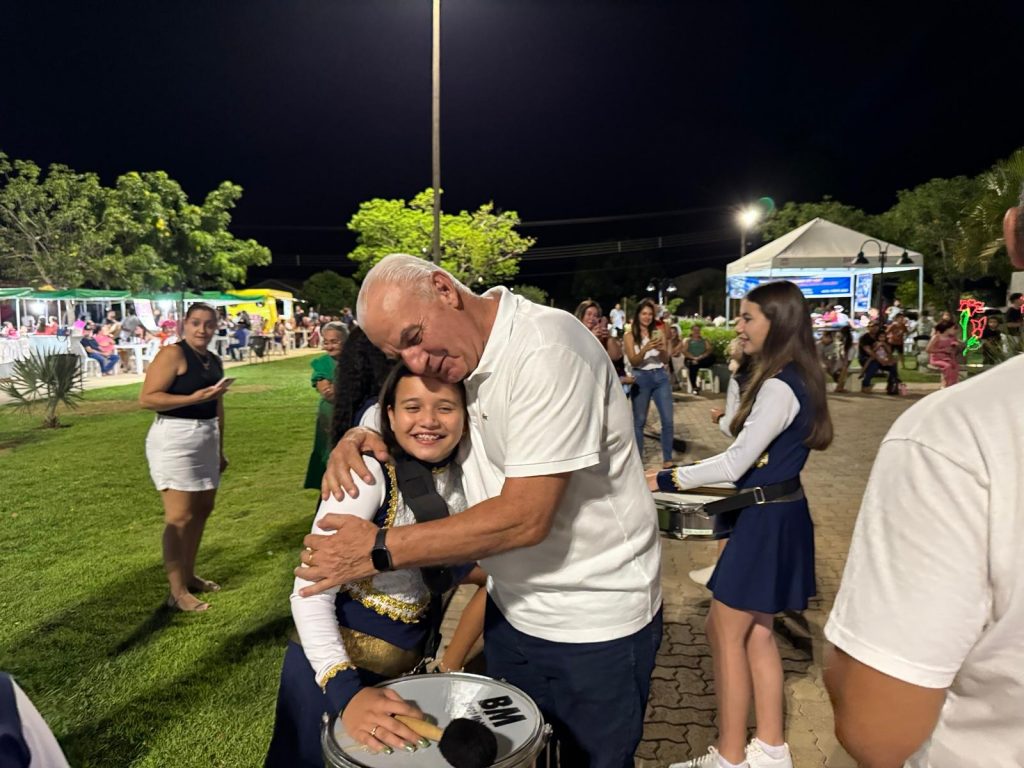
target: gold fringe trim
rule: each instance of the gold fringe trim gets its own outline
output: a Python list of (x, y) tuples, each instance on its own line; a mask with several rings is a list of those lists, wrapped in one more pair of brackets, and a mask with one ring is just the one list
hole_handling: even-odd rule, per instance
[(356, 666), (387, 678), (394, 678), (407, 673), (416, 667), (423, 655), (415, 650), (403, 649), (383, 639), (340, 625), (339, 632), (346, 651)]
[(331, 679), (339, 673), (348, 670), (357, 668), (356, 665), (348, 661), (340, 662), (329, 669), (320, 684), (322, 691), (326, 692), (326, 688)]

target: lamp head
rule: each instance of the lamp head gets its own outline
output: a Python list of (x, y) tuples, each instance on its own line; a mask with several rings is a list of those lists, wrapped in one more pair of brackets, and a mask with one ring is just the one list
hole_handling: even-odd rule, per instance
[(865, 266), (870, 263), (861, 250), (857, 255), (853, 263), (859, 266)]
[(761, 217), (761, 212), (759, 208), (755, 206), (750, 206), (739, 213), (737, 217), (738, 222), (744, 229), (748, 229), (758, 222)]
[(649, 281), (649, 282), (646, 287), (646, 291), (649, 292), (653, 292), (657, 289), (653, 281)]
[(671, 282), (666, 286), (665, 291), (669, 293), (673, 293), (676, 292), (677, 288), (675, 284)]
[(900, 267), (901, 266), (913, 265), (914, 263), (912, 259), (906, 250), (904, 250), (899, 259), (897, 263)]

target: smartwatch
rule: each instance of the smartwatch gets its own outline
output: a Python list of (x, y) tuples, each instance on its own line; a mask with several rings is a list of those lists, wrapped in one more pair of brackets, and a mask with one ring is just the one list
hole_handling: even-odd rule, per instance
[(377, 531), (375, 542), (370, 554), (372, 563), (375, 569), (380, 572), (385, 572), (392, 571), (393, 567), (391, 554), (386, 545), (385, 540), (388, 528), (381, 528)]

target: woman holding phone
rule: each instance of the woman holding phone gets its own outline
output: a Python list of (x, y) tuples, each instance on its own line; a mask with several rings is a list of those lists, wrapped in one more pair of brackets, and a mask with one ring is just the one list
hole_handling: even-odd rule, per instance
[(671, 384), (667, 369), (670, 354), (662, 331), (655, 326), (656, 306), (652, 300), (645, 299), (638, 304), (629, 330), (625, 333), (624, 340), (625, 353), (632, 366), (635, 379), (632, 402), (636, 443), (642, 458), (643, 454), (643, 435), (651, 399), (655, 402), (661, 423), (660, 438), (664, 469), (673, 466), (672, 458), (674, 425)]
[(222, 397), (233, 379), (224, 379), (221, 360), (208, 348), (217, 331), (218, 318), (215, 310), (209, 305), (198, 303), (190, 306), (184, 320), (181, 340), (161, 349), (147, 371), (140, 398), (142, 407), (158, 412), (146, 439), (146, 453), (152, 479), (160, 494), (164, 510), (163, 557), (170, 588), (166, 606), (180, 611), (197, 612), (208, 610), (209, 605), (192, 594), (219, 591), (220, 585), (195, 575), (195, 561), (206, 521), (212, 511), (221, 474), (228, 464), (223, 451), (224, 417)]

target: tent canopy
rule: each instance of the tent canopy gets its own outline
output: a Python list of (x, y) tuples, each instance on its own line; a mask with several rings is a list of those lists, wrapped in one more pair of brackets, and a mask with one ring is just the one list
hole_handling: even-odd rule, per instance
[[(922, 254), (836, 224), (821, 218), (816, 218), (727, 265), (727, 275), (756, 274), (767, 274), (773, 271), (784, 272), (790, 271), (838, 269), (852, 271), (877, 272), (879, 264), (879, 248), (872, 243), (864, 245), (866, 240), (875, 240), (884, 248), (888, 246), (885, 270), (894, 272), (907, 268), (898, 266), (897, 262), (905, 250), (914, 263), (911, 268), (923, 267), (924, 261)], [(854, 261), (861, 247), (870, 265), (853, 265)]]

